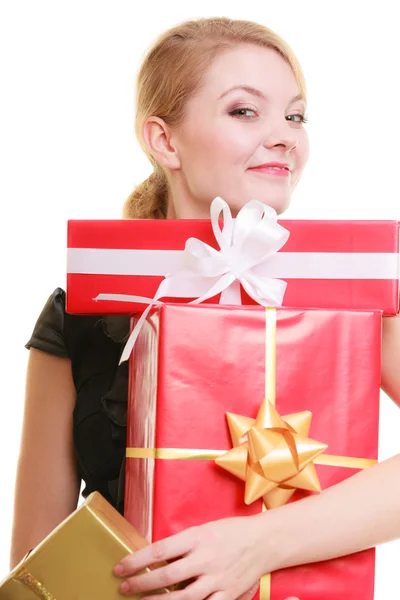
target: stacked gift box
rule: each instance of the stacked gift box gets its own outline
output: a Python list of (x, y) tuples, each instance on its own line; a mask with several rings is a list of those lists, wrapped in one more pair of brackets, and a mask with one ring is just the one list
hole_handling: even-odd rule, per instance
[[(397, 221), (280, 221), (286, 236), (273, 221), (270, 244), (257, 253), (252, 246), (265, 243), (269, 223), (254, 222), (254, 232), (241, 231), (240, 213), (235, 221), (72, 221), (69, 225), (68, 311), (87, 314), (146, 313), (146, 320), (135, 327), (130, 362), (125, 505), (125, 516), (145, 538), (153, 542), (191, 526), (226, 517), (255, 514), (328, 487), (377, 462), (382, 315), (395, 315), (399, 309), (399, 229)], [(295, 595), (304, 600), (347, 598), (373, 600), (375, 551), (370, 550), (339, 559), (278, 571), (261, 582), (262, 600), (280, 600)], [(274, 427), (288, 428), (298, 459), (277, 477), (273, 451), (262, 463), (249, 451), (249, 438), (270, 435)], [(257, 293), (261, 288), (254, 276), (271, 283), (271, 306), (264, 288), (260, 293), (263, 306), (257, 305)], [(257, 495), (251, 498), (246, 493), (250, 479), (259, 477)], [(315, 441), (315, 452), (303, 457), (304, 439)], [(282, 300), (276, 300), (281, 282), (287, 283)], [(219, 285), (224, 277), (233, 293)], [(276, 440), (277, 450), (288, 441)], [(282, 235), (282, 243), (276, 243), (276, 236)], [(199, 295), (202, 303), (192, 303)], [(235, 261), (242, 263), (238, 272)]]

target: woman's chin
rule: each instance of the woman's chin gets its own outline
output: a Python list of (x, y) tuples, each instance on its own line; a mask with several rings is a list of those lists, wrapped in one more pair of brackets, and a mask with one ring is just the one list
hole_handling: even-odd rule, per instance
[(250, 200), (257, 200), (270, 207), (274, 209), (278, 215), (287, 210), (290, 204), (290, 195), (284, 196), (269, 196), (264, 195), (254, 196), (247, 198), (241, 203), (235, 203), (235, 205), (230, 207), (237, 212)]
[(265, 199), (261, 198), (260, 201), (274, 209), (278, 215), (284, 213), (288, 208), (290, 204), (290, 197), (278, 198), (274, 197), (276, 198), (269, 198)]

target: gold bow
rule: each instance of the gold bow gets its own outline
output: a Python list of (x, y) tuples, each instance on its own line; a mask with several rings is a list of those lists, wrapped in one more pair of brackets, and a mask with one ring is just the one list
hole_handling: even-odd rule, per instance
[(313, 460), (327, 448), (326, 444), (308, 438), (312, 415), (310, 410), (281, 417), (270, 401), (263, 400), (256, 419), (230, 413), (227, 413), (227, 417), (233, 448), (225, 454), (216, 458), (215, 463), (245, 482), (245, 503), (250, 504), (262, 497), (266, 508), (273, 508), (286, 504), (297, 489), (320, 492), (321, 489)]

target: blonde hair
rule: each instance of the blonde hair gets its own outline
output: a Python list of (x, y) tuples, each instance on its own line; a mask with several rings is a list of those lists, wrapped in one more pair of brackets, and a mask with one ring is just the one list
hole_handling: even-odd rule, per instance
[(276, 50), (291, 67), (296, 78), (302, 97), (306, 98), (305, 80), (299, 62), (291, 49), (283, 39), (265, 26), (254, 22), (224, 18), (202, 18), (184, 22), (164, 32), (157, 40), (146, 56), (139, 71), (137, 81), (135, 132), (140, 145), (154, 167), (154, 172), (130, 194), (125, 203), (123, 213), (124, 218), (165, 218), (167, 213), (168, 187), (166, 176), (163, 170), (150, 153), (143, 137), (144, 124), (150, 116), (159, 117), (171, 126), (177, 125), (183, 120), (186, 102), (198, 89), (206, 72), (218, 54), (239, 44), (252, 44)]

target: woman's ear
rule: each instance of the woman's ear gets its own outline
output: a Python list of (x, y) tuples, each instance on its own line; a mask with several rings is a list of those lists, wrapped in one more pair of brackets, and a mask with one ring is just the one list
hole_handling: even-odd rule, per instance
[(179, 169), (181, 165), (177, 150), (172, 143), (171, 138), (171, 132), (169, 126), (161, 119), (157, 117), (149, 117), (144, 125), (143, 133), (145, 142), (151, 154), (157, 162), (160, 165), (169, 169)]

